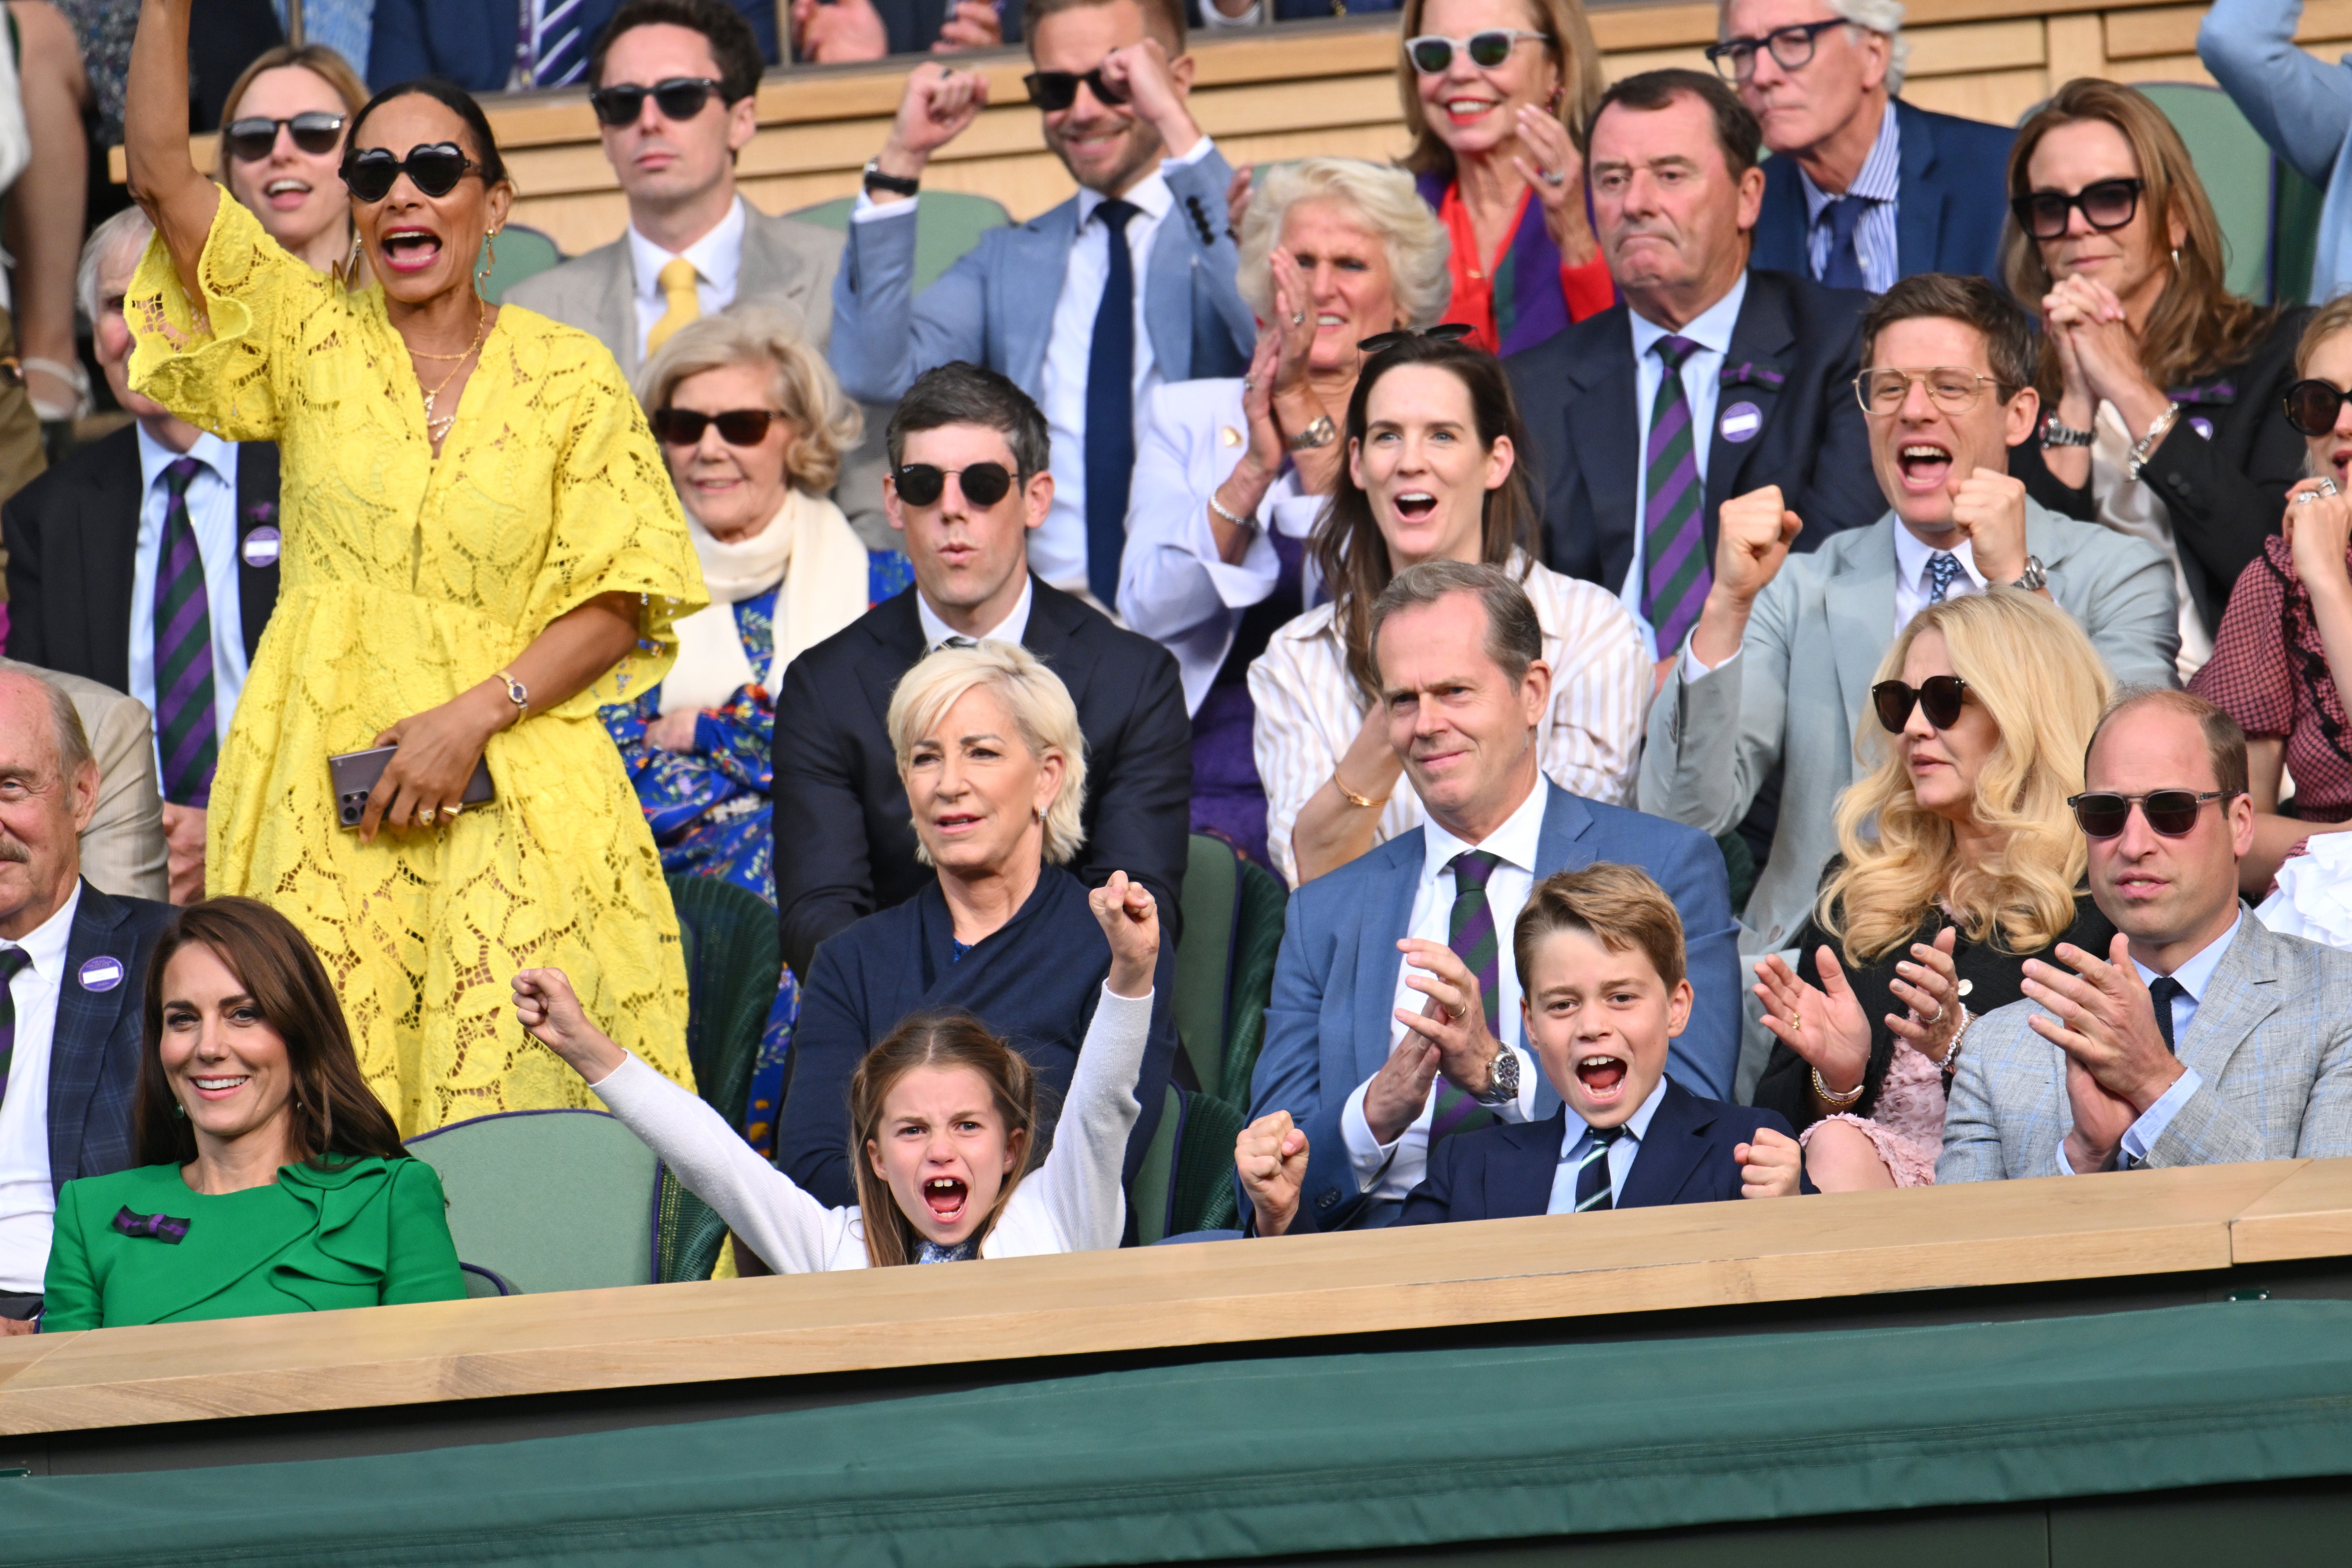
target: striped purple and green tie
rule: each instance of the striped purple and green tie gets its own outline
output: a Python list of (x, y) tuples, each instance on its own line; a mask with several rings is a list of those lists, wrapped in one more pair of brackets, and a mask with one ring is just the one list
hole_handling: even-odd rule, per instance
[(156, 568), (153, 626), (155, 712), (164, 799), (175, 805), (206, 806), (217, 756), (212, 635), (205, 569), (185, 501), (188, 486), (203, 464), (184, 456), (170, 464), (163, 474), (166, 496)]
[(1701, 346), (1689, 339), (1668, 335), (1653, 345), (1664, 368), (1653, 405), (1645, 458), (1643, 616), (1654, 629), (1659, 658), (1673, 658), (1698, 616), (1712, 583), (1701, 512), (1703, 495), (1696, 462), (1693, 411), (1680, 376), (1681, 365)]
[[(1487, 884), (1501, 858), (1490, 852), (1471, 849), (1457, 856), (1448, 865), (1454, 877), (1455, 893), (1449, 918), (1449, 947), (1477, 979), (1487, 1027), (1499, 1038), (1503, 1026), (1497, 1016), (1499, 1002), (1499, 937), (1487, 893)], [(1442, 1076), (1438, 1079), (1428, 1141), (1431, 1148), (1450, 1135), (1486, 1125), (1496, 1120), (1492, 1111)]]
[(16, 1028), (16, 1011), (11, 990), (13, 978), (31, 964), (29, 955), (21, 947), (0, 948), (0, 1101), (5, 1101), (7, 1076), (12, 1064)]

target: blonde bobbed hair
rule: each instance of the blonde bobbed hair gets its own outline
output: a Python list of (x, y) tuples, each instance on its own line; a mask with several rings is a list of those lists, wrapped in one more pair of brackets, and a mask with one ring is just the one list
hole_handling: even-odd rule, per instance
[(1348, 211), (1360, 226), (1381, 241), (1390, 272), (1391, 291), (1402, 325), (1420, 331), (1439, 321), (1451, 299), (1450, 238), (1442, 222), (1420, 197), (1411, 176), (1401, 170), (1351, 158), (1315, 157), (1265, 165), (1258, 174), (1240, 231), (1237, 285), (1245, 302), (1262, 321), (1274, 318), (1271, 254), (1278, 243), (1290, 208), (1304, 201), (1328, 200)]
[[(899, 681), (887, 710), (887, 725), (898, 770), (904, 780), (915, 745), (932, 732), (960, 699), (977, 687), (991, 689), (1016, 728), (1030, 755), (1040, 762), (1057, 754), (1064, 763), (1060, 790), (1045, 814), (1043, 856), (1049, 864), (1066, 864), (1085, 842), (1082, 819), (1086, 778), (1085, 743), (1074, 703), (1063, 682), (1049, 668), (1021, 645), (989, 639), (969, 648), (942, 647), (919, 661)], [(919, 858), (930, 864), (928, 848), (919, 848)]]
[(774, 405), (793, 432), (786, 460), (786, 476), (792, 486), (814, 496), (824, 496), (835, 484), (844, 455), (856, 448), (863, 434), (863, 414), (844, 394), (824, 358), (809, 342), (796, 317), (771, 307), (746, 305), (698, 319), (677, 330), (638, 371), (637, 395), (648, 416), (667, 405), (679, 384), (696, 374), (738, 363), (771, 370)]
[(1875, 680), (1900, 679), (1912, 642), (1927, 630), (1942, 635), (1953, 670), (1998, 726), (2000, 739), (1980, 772), (1975, 814), (1979, 824), (2007, 834), (2004, 847), (1981, 866), (1961, 862), (1950, 824), (1920, 806), (1895, 742), (1867, 709), (1855, 738), (1855, 756), (1864, 772), (1839, 798), (1834, 820), (1844, 865), (1823, 885), (1815, 913), (1822, 928), (1840, 942), (1848, 963), (1867, 964), (1908, 942), (1929, 910), (1941, 902), (1966, 940), (2023, 954), (2043, 951), (2073, 923), (2087, 852), (2065, 801), (2083, 788), (2083, 759), (2113, 687), (2101, 657), (2071, 616), (2037, 595), (1999, 585), (1985, 592), (1928, 606), (1900, 633), (1879, 666)]

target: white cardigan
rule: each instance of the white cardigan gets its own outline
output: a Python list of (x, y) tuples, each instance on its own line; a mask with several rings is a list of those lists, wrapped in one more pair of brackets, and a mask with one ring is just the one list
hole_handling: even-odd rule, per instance
[[(1105, 985), (1083, 1044), (1051, 1148), (1044, 1163), (1023, 1180), (978, 1251), (982, 1258), (1034, 1256), (1118, 1247), (1126, 1224), (1121, 1176), (1129, 1137), (1140, 1114), (1134, 1089), (1150, 1031), (1153, 999), (1119, 997)], [(633, 1057), (592, 1088), (611, 1110), (779, 1274), (866, 1268), (867, 1261), (859, 1208), (824, 1206), (752, 1150), (707, 1103)]]

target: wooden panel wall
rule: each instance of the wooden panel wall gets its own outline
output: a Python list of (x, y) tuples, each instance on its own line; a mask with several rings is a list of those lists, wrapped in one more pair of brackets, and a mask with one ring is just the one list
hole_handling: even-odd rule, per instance
[[(1911, 0), (1909, 98), (1926, 108), (2010, 123), (2066, 78), (2091, 73), (2133, 81), (2210, 81), (2194, 54), (2202, 5), (2105, 5), (2066, 0)], [(1394, 27), (1384, 20), (1314, 24), (1225, 38), (1197, 37), (1199, 119), (1235, 162), (1325, 153), (1388, 159), (1405, 147), (1393, 73)], [(891, 67), (831, 68), (771, 77), (760, 94), (761, 133), (740, 159), (744, 188), (757, 205), (778, 212), (854, 192), (861, 164), (880, 146), (898, 100), (901, 73)], [(496, 117), (524, 194), (517, 217), (548, 231), (572, 254), (618, 235), (625, 213), (582, 96), (569, 93), (511, 100)], [(1068, 178), (1043, 147), (1019, 81), (1026, 62), (1015, 54), (984, 58), (994, 107), (931, 168), (932, 187), (985, 193), (1026, 217), (1067, 197)], [(1706, 68), (1701, 51), (1715, 35), (1711, 4), (1612, 5), (1592, 16), (1612, 77), (1665, 64)], [(2352, 48), (2352, 0), (2311, 0), (2300, 39), (2315, 56), (2331, 60)]]

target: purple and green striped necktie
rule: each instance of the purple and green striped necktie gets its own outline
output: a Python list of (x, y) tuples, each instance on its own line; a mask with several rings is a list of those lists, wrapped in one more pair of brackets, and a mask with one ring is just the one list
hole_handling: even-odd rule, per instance
[(186, 502), (187, 487), (203, 466), (196, 458), (182, 457), (164, 468), (165, 501), (155, 577), (153, 631), (155, 710), (163, 799), (175, 805), (206, 806), (217, 756), (212, 635), (205, 570)]
[(20, 947), (0, 948), (0, 1101), (5, 1101), (7, 1077), (12, 1064), (17, 1017), (11, 987), (14, 977), (30, 964), (30, 955)]
[[(1503, 1026), (1496, 1014), (1499, 1005), (1499, 936), (1487, 894), (1487, 884), (1501, 858), (1490, 852), (1471, 849), (1456, 856), (1448, 865), (1454, 876), (1455, 892), (1449, 918), (1449, 947), (1477, 980), (1487, 1027), (1499, 1038)], [(1494, 1112), (1441, 1075), (1436, 1081), (1436, 1095), (1427, 1142), (1432, 1149), (1444, 1138), (1489, 1124), (1495, 1120)]]
[(1643, 616), (1654, 629), (1659, 658), (1673, 658), (1699, 614), (1712, 582), (1701, 513), (1702, 488), (1696, 464), (1693, 411), (1680, 375), (1681, 366), (1701, 345), (1691, 340), (1669, 334), (1653, 345), (1664, 367), (1653, 405), (1645, 458)]

